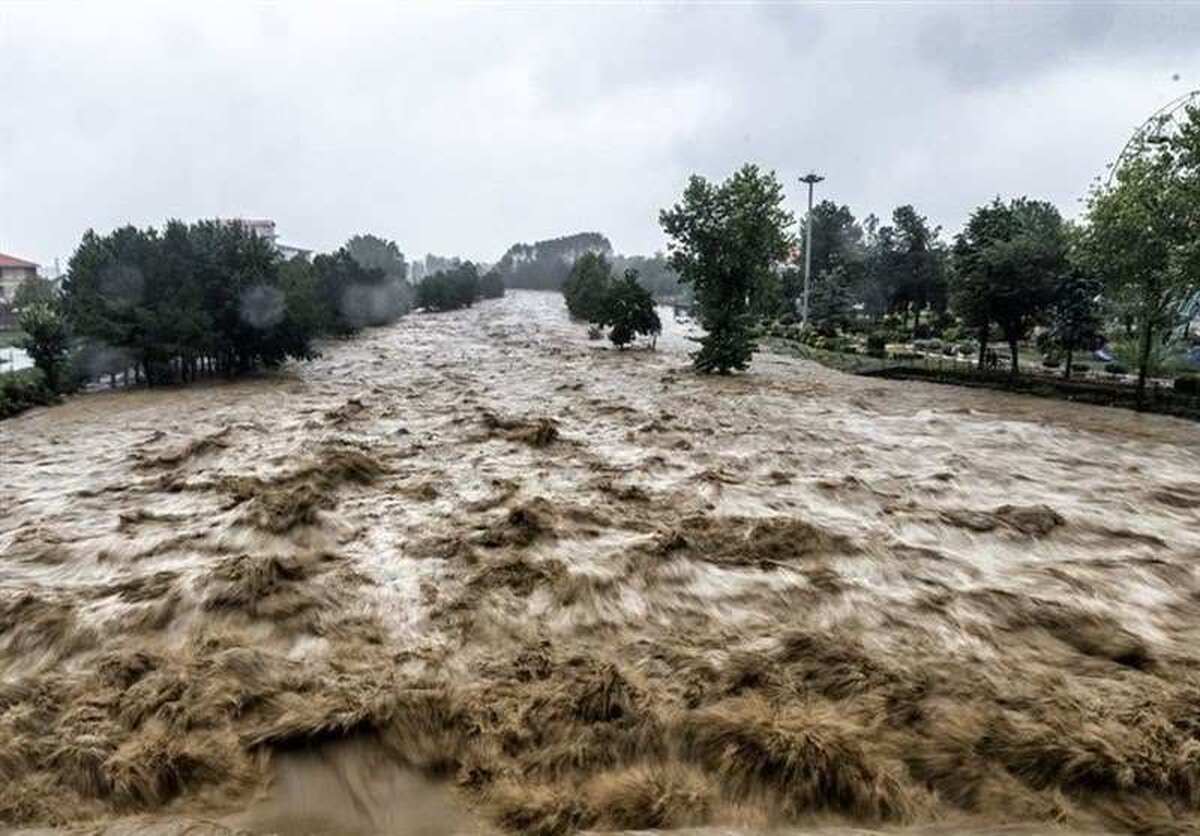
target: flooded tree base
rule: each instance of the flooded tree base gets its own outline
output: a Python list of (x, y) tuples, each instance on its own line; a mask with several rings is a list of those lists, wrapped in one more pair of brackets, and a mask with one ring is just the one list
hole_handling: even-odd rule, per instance
[(325, 349), (325, 357), (277, 378), (163, 391), (88, 395), (7, 421), (0, 434), (0, 823), (101, 833), (558, 833), (685, 828), (687, 833), (827, 833), (1198, 832), (1200, 824), (1200, 427), (1179, 420), (987, 392), (852, 378), (791, 358), (760, 356), (749, 375), (712, 379), (690, 373), (679, 334), (665, 334), (657, 353), (604, 350), (566, 320), (559, 296), (521, 293), (456, 314), (415, 317)]

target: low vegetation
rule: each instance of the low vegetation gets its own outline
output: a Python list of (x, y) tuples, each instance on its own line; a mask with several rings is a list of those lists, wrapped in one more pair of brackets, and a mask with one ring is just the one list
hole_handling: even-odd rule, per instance
[(563, 294), (571, 319), (588, 323), (599, 331), (608, 326), (610, 341), (619, 348), (623, 348), (639, 336), (656, 337), (661, 331), (661, 322), (656, 312), (653, 297), (639, 282), (637, 270), (627, 269), (621, 278), (613, 279), (611, 265), (601, 253), (585, 253), (575, 264), (563, 287)]

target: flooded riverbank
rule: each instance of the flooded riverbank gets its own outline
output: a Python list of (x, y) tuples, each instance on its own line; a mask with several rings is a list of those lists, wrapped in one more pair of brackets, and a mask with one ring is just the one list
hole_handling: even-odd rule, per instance
[(187, 822), (262, 832), (561, 832), (701, 827), (759, 833), (778, 827), (930, 828), (1177, 832), (1200, 826), (1200, 427), (1175, 419), (979, 391), (853, 378), (795, 359), (760, 354), (749, 375), (702, 379), (687, 369), (687, 341), (672, 327), (655, 352), (617, 352), (566, 321), (558, 295), (519, 293), (458, 313), (414, 317), (325, 348), (325, 357), (275, 377), (167, 390), (90, 394), (4, 422), (0, 436), (0, 823), (40, 827), (112, 822), (162, 833)]

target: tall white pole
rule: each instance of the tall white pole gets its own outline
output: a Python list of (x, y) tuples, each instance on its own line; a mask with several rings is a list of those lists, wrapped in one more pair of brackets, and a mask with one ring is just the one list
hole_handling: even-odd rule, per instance
[(799, 180), (808, 185), (808, 209), (806, 223), (805, 261), (805, 271), (802, 304), (802, 327), (806, 327), (808, 322), (812, 251), (812, 224), (813, 190), (816, 183), (821, 182), (824, 178), (812, 172)]

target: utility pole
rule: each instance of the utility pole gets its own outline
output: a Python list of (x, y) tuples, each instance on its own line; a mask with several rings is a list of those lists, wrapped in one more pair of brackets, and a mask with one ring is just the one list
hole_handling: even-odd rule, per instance
[(811, 172), (804, 177), (800, 178), (800, 182), (808, 184), (808, 209), (806, 225), (805, 260), (805, 269), (802, 308), (802, 327), (806, 327), (808, 322), (811, 266), (812, 254), (812, 224), (813, 186), (826, 178)]

